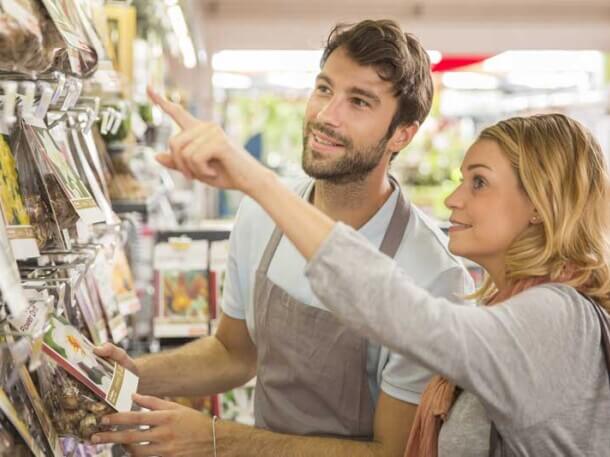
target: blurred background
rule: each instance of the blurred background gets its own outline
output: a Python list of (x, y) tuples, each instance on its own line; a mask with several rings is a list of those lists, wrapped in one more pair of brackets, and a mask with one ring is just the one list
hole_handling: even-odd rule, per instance
[[(591, 128), (607, 152), (610, 141), (609, 89), (610, 83), (610, 3), (606, 0), (425, 0), (379, 1), (341, 0), (329, 1), (263, 0), (210, 0), (178, 2), (169, 0), (133, 2), (138, 9), (138, 36), (134, 65), (137, 73), (150, 64), (150, 54), (161, 56), (154, 78), (174, 97), (202, 118), (214, 119), (264, 163), (286, 176), (300, 173), (301, 131), (305, 103), (319, 67), (320, 51), (331, 28), (338, 22), (353, 23), (365, 18), (390, 18), (399, 21), (405, 31), (416, 34), (430, 53), (436, 92), (432, 112), (413, 142), (397, 159), (392, 167), (414, 202), (442, 221), (447, 215), (442, 201), (458, 180), (457, 169), (465, 150), (483, 126), (512, 115), (560, 110), (578, 119)], [(212, 192), (198, 199), (200, 205), (187, 218), (231, 218), (241, 197), (233, 192)], [(144, 98), (145, 83), (152, 75), (135, 74), (134, 93)]]

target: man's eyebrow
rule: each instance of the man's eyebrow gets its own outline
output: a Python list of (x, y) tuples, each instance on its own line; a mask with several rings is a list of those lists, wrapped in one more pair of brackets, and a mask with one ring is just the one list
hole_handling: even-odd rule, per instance
[(323, 73), (317, 74), (316, 81), (321, 80), (322, 80), (332, 86), (332, 80), (328, 76)]
[(359, 95), (365, 97), (369, 99), (373, 102), (377, 104), (381, 102), (380, 98), (374, 93), (365, 89), (363, 89), (359, 87), (351, 87), (348, 92), (355, 95)]
[[(372, 92), (366, 89), (360, 87), (354, 86), (348, 89), (348, 93), (364, 97), (370, 100), (372, 103), (377, 104), (381, 103), (379, 96)], [(323, 73), (319, 73), (316, 78), (316, 81), (323, 81), (329, 85), (333, 87), (333, 82), (331, 78), (327, 75)]]

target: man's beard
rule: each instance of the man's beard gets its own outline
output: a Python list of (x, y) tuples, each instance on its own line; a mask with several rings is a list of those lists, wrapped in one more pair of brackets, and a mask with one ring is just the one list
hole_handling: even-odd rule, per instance
[[(363, 181), (381, 161), (386, 151), (386, 146), (389, 140), (386, 134), (381, 141), (375, 145), (364, 147), (355, 147), (351, 140), (336, 133), (323, 125), (312, 122), (307, 122), (304, 127), (302, 167), (307, 174), (313, 178), (328, 181), (334, 184), (344, 184)], [(335, 140), (343, 145), (344, 151), (343, 155), (334, 161), (331, 157), (328, 163), (319, 159), (319, 154), (309, 147), (309, 138), (312, 134), (312, 128)]]

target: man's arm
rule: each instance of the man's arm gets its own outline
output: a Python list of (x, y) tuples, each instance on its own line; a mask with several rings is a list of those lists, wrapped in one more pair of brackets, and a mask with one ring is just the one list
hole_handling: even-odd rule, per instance
[[(374, 437), (372, 441), (359, 441), (326, 437), (300, 436), (276, 433), (228, 421), (216, 421), (216, 433), (217, 455), (224, 457), (335, 457), (402, 457), (416, 409), (414, 405), (397, 400), (381, 392), (374, 422)], [(127, 445), (132, 456), (207, 457), (214, 455), (213, 448), (212, 422), (209, 417), (193, 409), (152, 397), (144, 397), (135, 395), (136, 403), (153, 411), (120, 413), (105, 417), (107, 425), (124, 425), (128, 426), (151, 425), (149, 430), (133, 429), (95, 434), (93, 438), (93, 443), (117, 443)]]
[(322, 437), (299, 436), (275, 433), (231, 422), (219, 421), (216, 426), (218, 454), (224, 456), (254, 457), (263, 455), (269, 457), (339, 457), (343, 456), (348, 457), (356, 456), (369, 457), (402, 457), (415, 414), (417, 406), (393, 398), (381, 391), (375, 414), (374, 425), (374, 437), (372, 441), (361, 441)]
[(218, 329), (214, 336), (202, 338), (175, 349), (142, 357), (135, 360), (135, 365), (140, 379), (139, 392), (147, 395), (162, 396), (206, 396), (226, 391), (244, 384), (255, 375), (256, 365), (256, 349), (250, 337), (244, 320), (234, 319), (222, 314)]

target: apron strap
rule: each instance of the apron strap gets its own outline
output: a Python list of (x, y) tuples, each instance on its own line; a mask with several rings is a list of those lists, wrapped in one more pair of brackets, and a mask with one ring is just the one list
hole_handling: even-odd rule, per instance
[[(260, 262), (259, 266), (259, 270), (263, 272), (263, 273), (267, 273), (273, 257), (281, 240), (283, 233), (280, 228), (276, 225), (274, 230), (266, 247)], [(304, 198), (309, 188), (312, 181), (308, 180), (306, 184), (297, 192), (300, 197)]]
[(395, 208), (383, 240), (380, 247), (380, 251), (393, 259), (400, 246), (406, 230), (410, 217), (410, 205), (403, 196), (402, 191), (398, 182), (393, 176), (389, 175), (390, 180), (398, 190), (399, 193)]

